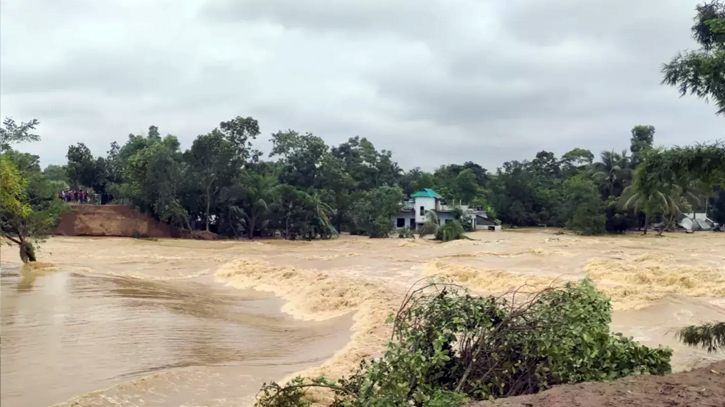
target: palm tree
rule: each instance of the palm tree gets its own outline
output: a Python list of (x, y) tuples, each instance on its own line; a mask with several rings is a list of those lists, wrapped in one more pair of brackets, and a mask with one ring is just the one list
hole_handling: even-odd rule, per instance
[(264, 229), (269, 221), (267, 218), (270, 212), (268, 203), (273, 197), (277, 180), (274, 176), (253, 175), (242, 181), (244, 185), (242, 186), (241, 199), (237, 205), (230, 205), (229, 210), (230, 222), (234, 216), (238, 219), (238, 222), (245, 230), (249, 239), (254, 238), (254, 233), (258, 230)]
[(721, 349), (725, 349), (725, 322), (718, 322), (716, 323), (711, 323), (686, 327), (679, 330), (676, 334), (680, 341), (691, 346), (699, 346), (705, 348), (709, 353)]
[(426, 219), (422, 227), (418, 228), (417, 232), (421, 238), (427, 235), (435, 235), (440, 228), (440, 221), (438, 216), (435, 211), (430, 210), (426, 212)]
[(613, 151), (603, 151), (601, 154), (601, 162), (596, 163), (591, 167), (592, 178), (596, 181), (606, 185), (609, 196), (615, 195), (614, 191), (617, 181), (624, 181), (631, 173), (629, 166), (629, 157), (627, 157), (627, 151), (623, 150), (621, 154), (616, 153)]
[[(661, 184), (651, 180), (643, 179), (642, 172), (635, 173), (635, 179), (634, 183), (626, 188), (623, 192), (621, 200), (624, 209), (633, 209), (638, 212), (640, 211), (645, 214), (644, 233), (647, 234), (647, 228), (653, 216), (658, 215), (667, 216), (668, 229), (682, 212), (689, 209), (690, 205), (685, 198), (682, 188), (678, 185), (666, 184)], [(696, 198), (691, 192), (687, 192), (686, 194)]]
[(312, 195), (308, 195), (312, 206), (315, 210), (317, 218), (323, 229), (321, 235), (323, 237), (336, 237), (339, 235), (336, 229), (330, 221), (333, 211), (332, 207), (323, 201), (318, 191), (315, 191)]

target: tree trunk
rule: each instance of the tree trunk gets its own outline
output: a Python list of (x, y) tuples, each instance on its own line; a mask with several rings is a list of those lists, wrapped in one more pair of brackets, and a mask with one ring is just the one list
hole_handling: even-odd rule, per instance
[(231, 211), (229, 211), (228, 214), (228, 220), (230, 227), (232, 230), (236, 238), (238, 239), (239, 237), (237, 233), (236, 228), (231, 215)]
[(649, 219), (648, 214), (645, 213), (644, 231), (643, 235), (644, 234), (645, 235), (647, 234), (647, 230)]
[(209, 184), (208, 183), (206, 194), (207, 199), (205, 223), (206, 231), (208, 232), (210, 231), (209, 226), (210, 211), (211, 193), (211, 188), (214, 181), (213, 177), (211, 181)]
[(289, 221), (289, 216), (288, 216), (285, 223), (285, 240), (288, 240), (289, 238), (289, 232), (290, 228)]
[(19, 246), (20, 256), (23, 263), (34, 262), (36, 261), (36, 258), (33, 245), (29, 242), (22, 240)]
[(206, 209), (205, 224), (205, 228), (208, 233), (210, 231), (209, 227), (210, 207), (210, 192), (208, 187), (207, 192), (207, 202)]
[(335, 217), (336, 217), (336, 228), (338, 232), (339, 234), (342, 228), (342, 221), (343, 217), (341, 212), (338, 208), (338, 212)]
[(255, 224), (256, 222), (256, 218), (250, 218), (248, 224), (248, 237), (250, 240), (253, 239), (254, 235)]

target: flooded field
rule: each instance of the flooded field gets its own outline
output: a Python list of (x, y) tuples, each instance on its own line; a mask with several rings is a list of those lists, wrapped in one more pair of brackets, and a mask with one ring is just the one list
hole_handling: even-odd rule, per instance
[[(555, 234), (555, 230), (474, 232), (471, 240), (446, 243), (394, 239), (378, 240), (348, 236), (332, 241), (298, 242), (275, 241), (213, 242), (178, 240), (153, 241), (115, 238), (53, 238), (44, 245), (39, 257), (53, 268), (21, 271), (14, 248), (2, 247), (2, 405), (46, 405), (69, 399), (68, 405), (244, 405), (263, 380), (279, 380), (307, 368), (306, 374), (326, 373), (333, 376), (349, 372), (361, 358), (378, 354), (389, 334), (384, 323), (387, 313), (397, 308), (404, 292), (419, 279), (432, 275), (449, 277), (480, 293), (498, 293), (524, 286), (533, 290), (591, 275), (598, 288), (610, 296), (615, 310), (612, 329), (652, 346), (663, 344), (674, 348), (673, 363), (675, 370), (690, 369), (725, 356), (678, 345), (672, 331), (690, 323), (725, 319), (725, 235), (713, 233), (673, 234), (662, 237), (633, 235), (589, 238)], [(49, 389), (54, 398), (37, 391), (39, 386)], [(77, 356), (64, 356), (60, 350)]]

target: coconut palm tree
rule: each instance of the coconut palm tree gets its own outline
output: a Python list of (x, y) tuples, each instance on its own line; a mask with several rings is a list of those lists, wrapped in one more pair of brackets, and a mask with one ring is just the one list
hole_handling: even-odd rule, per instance
[(601, 162), (596, 163), (592, 166), (591, 173), (594, 180), (605, 185), (609, 196), (614, 196), (617, 183), (622, 183), (631, 176), (630, 161), (626, 150), (623, 150), (621, 154), (611, 151), (603, 151), (601, 154)]
[(680, 186), (671, 184), (661, 184), (651, 180), (643, 179), (642, 172), (636, 174), (634, 182), (624, 190), (620, 201), (624, 209), (633, 209), (637, 212), (642, 211), (645, 215), (644, 234), (646, 234), (649, 223), (655, 215), (662, 215), (668, 223), (668, 227), (673, 225), (679, 215), (690, 209), (690, 205), (684, 195), (688, 195), (694, 199), (698, 199), (690, 192), (683, 193), (683, 189)]
[(422, 227), (418, 228), (417, 232), (421, 238), (427, 235), (435, 235), (438, 231), (440, 227), (440, 220), (436, 212), (429, 209), (426, 213), (426, 219)]
[(312, 195), (308, 195), (311, 204), (315, 211), (318, 221), (322, 227), (321, 236), (326, 238), (333, 237), (337, 237), (339, 233), (330, 221), (331, 216), (333, 212), (333, 208), (322, 200), (318, 191), (315, 191)]
[(680, 341), (691, 346), (699, 346), (705, 348), (709, 353), (721, 349), (725, 349), (725, 322), (718, 322), (716, 323), (711, 323), (686, 327), (679, 330), (676, 334)]
[(249, 239), (253, 238), (256, 231), (264, 229), (269, 221), (268, 218), (270, 211), (268, 203), (273, 199), (275, 189), (277, 182), (276, 178), (272, 176), (254, 175), (244, 179), (239, 187), (241, 196), (236, 205), (229, 205), (229, 213), (230, 221), (235, 218), (238, 222), (245, 230)]

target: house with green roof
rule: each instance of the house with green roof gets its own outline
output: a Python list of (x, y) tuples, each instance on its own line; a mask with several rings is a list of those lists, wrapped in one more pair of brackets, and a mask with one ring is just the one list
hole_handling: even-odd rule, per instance
[[(436, 213), (441, 225), (453, 220), (455, 220), (454, 210), (456, 206), (446, 205), (443, 197), (432, 189), (427, 188), (419, 191), (411, 195), (409, 200), (403, 203), (401, 210), (398, 214), (392, 216), (393, 226), (399, 229), (406, 228), (414, 230), (423, 225), (427, 219), (427, 213), (432, 211)], [(471, 207), (467, 205), (457, 205), (463, 212), (472, 224), (473, 229), (485, 229), (494, 224), (494, 222), (488, 218), (487, 214), (480, 208)]]

